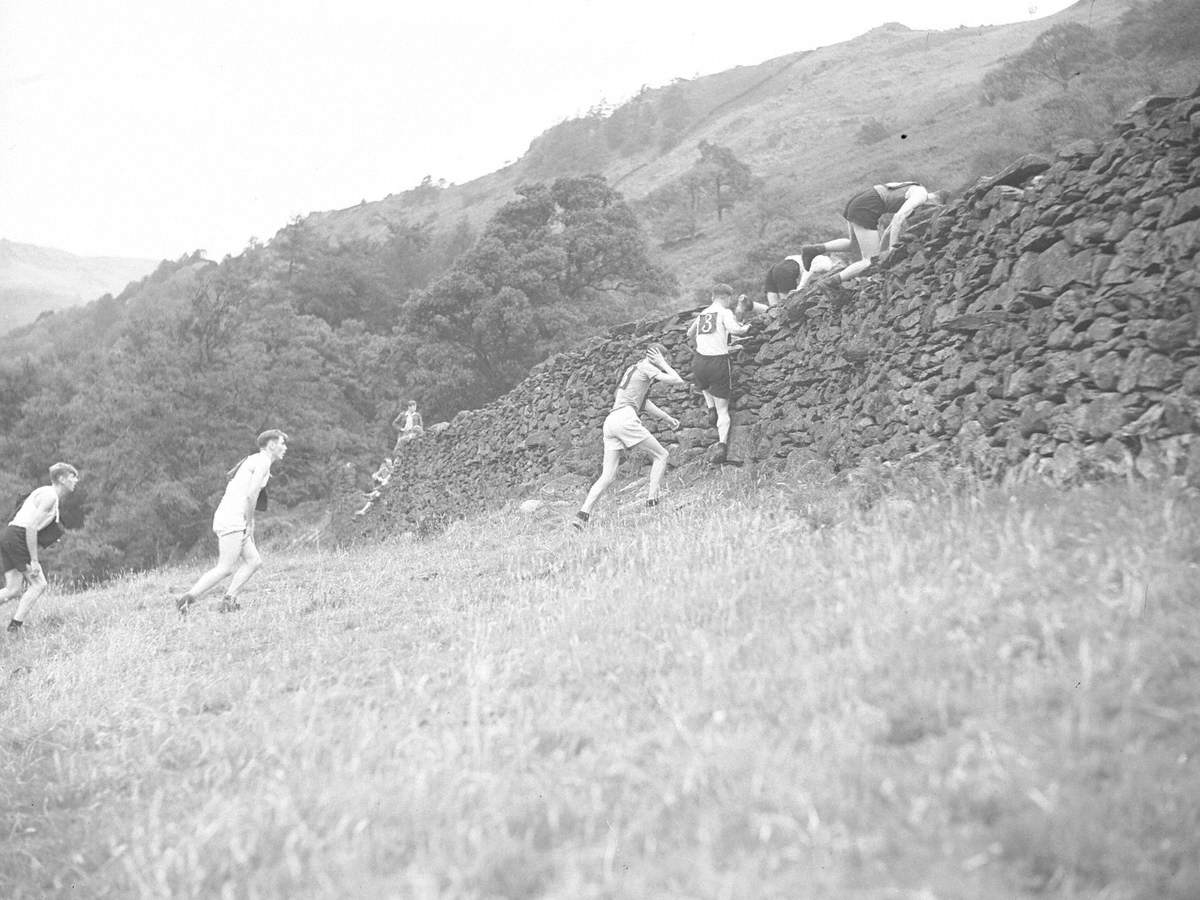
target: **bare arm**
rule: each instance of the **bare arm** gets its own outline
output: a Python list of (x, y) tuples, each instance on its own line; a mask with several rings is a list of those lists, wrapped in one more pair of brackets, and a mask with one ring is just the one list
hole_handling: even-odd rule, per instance
[(36, 567), (40, 568), (38, 557), (38, 531), (52, 520), (55, 498), (48, 493), (36, 504), (36, 514), (34, 526), (25, 528), (28, 554), (30, 558), (30, 568)]
[(255, 509), (259, 494), (268, 481), (270, 472), (269, 466), (263, 462), (262, 457), (257, 455), (245, 464), (253, 467), (248, 482), (247, 495), (245, 499), (245, 518), (248, 532), (253, 530)]
[(678, 373), (666, 360), (659, 351), (653, 350), (648, 355), (649, 361), (659, 369), (660, 373), (657, 379), (658, 380), (668, 384), (681, 385), (685, 384), (684, 379)]
[(746, 334), (751, 326), (751, 322), (739, 323), (731, 310), (722, 310), (722, 316), (726, 329), (730, 335), (739, 336)]
[(642, 409), (656, 418), (667, 423), (671, 427), (676, 429), (679, 425), (679, 421), (664, 411), (651, 401), (647, 399)]
[(895, 243), (899, 237), (905, 221), (914, 209), (925, 203), (929, 197), (927, 189), (920, 185), (913, 185), (906, 193), (904, 203), (895, 214), (884, 235), (884, 246), (888, 247)]

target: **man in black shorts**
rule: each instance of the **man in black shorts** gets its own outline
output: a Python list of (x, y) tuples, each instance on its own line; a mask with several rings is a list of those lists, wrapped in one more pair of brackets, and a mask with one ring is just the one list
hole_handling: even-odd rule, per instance
[(60, 499), (75, 490), (78, 480), (78, 472), (72, 465), (60, 461), (49, 468), (51, 483), (34, 490), (25, 498), (11, 521), (0, 534), (0, 566), (3, 570), (5, 583), (0, 592), (0, 603), (19, 596), (20, 601), (6, 630), (11, 633), (20, 632), (26, 617), (48, 585), (39, 561), (39, 551), (62, 535), (59, 514)]
[(729, 351), (730, 337), (747, 334), (751, 323), (739, 323), (732, 312), (733, 290), (728, 284), (717, 284), (712, 291), (712, 303), (700, 313), (690, 326), (687, 335), (695, 344), (692, 371), (693, 384), (702, 391), (707, 409), (715, 413), (718, 436), (712, 459), (716, 463), (728, 463), (727, 453), (730, 425), (729, 404), (732, 392), (732, 375)]
[(765, 292), (768, 306), (774, 306), (793, 291), (804, 288), (812, 277), (828, 272), (832, 269), (833, 263), (830, 257), (822, 254), (813, 256), (806, 264), (802, 255), (789, 256), (769, 268), (765, 281)]
[[(925, 187), (915, 182), (891, 182), (876, 185), (853, 196), (846, 205), (843, 216), (847, 223), (848, 236), (820, 244), (808, 245), (801, 248), (801, 263), (806, 264), (821, 254), (833, 252), (851, 252), (859, 258), (840, 271), (821, 280), (821, 287), (836, 296), (844, 285), (870, 267), (878, 254), (887, 252), (896, 245), (905, 222), (913, 210), (926, 203), (941, 204), (946, 200), (943, 192), (928, 192)], [(887, 213), (893, 216), (886, 229), (880, 229), (880, 222)]]

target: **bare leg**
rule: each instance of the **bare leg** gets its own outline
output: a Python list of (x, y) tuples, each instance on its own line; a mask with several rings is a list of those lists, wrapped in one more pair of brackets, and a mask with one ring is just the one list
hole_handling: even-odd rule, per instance
[(714, 397), (713, 399), (717, 415), (718, 442), (724, 444), (728, 444), (728, 438), (731, 425), (731, 421), (729, 411), (729, 400), (724, 398)]
[(29, 586), (21, 596), (12, 618), (19, 622), (23, 622), (33, 606), (47, 588), (47, 580), (40, 570), (35, 574), (26, 575)]
[(3, 589), (0, 589), (0, 603), (5, 603), (20, 596), (24, 585), (24, 580), (19, 570), (13, 569), (4, 573), (5, 583)]
[(590, 514), (592, 507), (605, 490), (610, 486), (616, 475), (620, 460), (620, 451), (615, 448), (606, 447), (604, 453), (602, 472), (590, 489), (580, 509), (584, 514)]
[(231, 534), (219, 536), (219, 556), (217, 564), (211, 569), (204, 573), (188, 591), (187, 596), (197, 599), (234, 571), (237, 564), (242, 555), (242, 545), (245, 538), (245, 532), (238, 532)]
[(871, 266), (873, 259), (878, 253), (880, 248), (881, 238), (879, 231), (875, 229), (870, 229), (851, 223), (850, 226), (859, 249), (860, 259), (846, 267), (836, 276), (844, 283), (852, 279)]
[(841, 253), (848, 252), (851, 248), (852, 240), (848, 237), (833, 240), (826, 242), (821, 245), (826, 253), (833, 252)]
[(262, 565), (262, 560), (252, 537), (247, 536), (241, 548), (241, 565), (234, 574), (226, 593), (230, 597), (236, 597), (241, 588), (248, 580)]
[(653, 458), (648, 487), (648, 501), (654, 501), (658, 498), (661, 482), (666, 470), (669, 459), (669, 453), (655, 437), (651, 436), (634, 445), (636, 449), (646, 452)]

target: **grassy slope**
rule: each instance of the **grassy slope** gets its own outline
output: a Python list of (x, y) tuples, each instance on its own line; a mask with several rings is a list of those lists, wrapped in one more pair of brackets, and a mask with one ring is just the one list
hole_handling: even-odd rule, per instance
[[(884, 178), (918, 178), (936, 186), (957, 187), (970, 177), (973, 157), (995, 149), (1004, 132), (996, 124), (1030, 115), (1031, 98), (990, 108), (979, 105), (979, 81), (999, 61), (1024, 49), (1039, 34), (1059, 22), (1078, 21), (1106, 31), (1130, 5), (1130, 0), (1085, 0), (1058, 14), (1031, 22), (938, 32), (883, 26), (849, 41), (689, 81), (684, 86), (698, 118), (675, 149), (661, 154), (656, 146), (610, 164), (603, 173), (630, 199), (637, 199), (685, 172), (696, 161), (696, 146), (702, 139), (729, 146), (759, 176), (789, 176), (799, 192), (796, 220), (841, 232), (840, 212), (846, 198), (862, 185)], [(344, 210), (317, 214), (313, 219), (335, 236), (381, 233), (384, 222), (394, 218), (454, 222), (464, 216), (479, 225), (510, 197), (516, 185), (535, 178), (520, 160), (500, 171), (439, 193), (435, 202), (407, 208), (401, 196)], [(713, 271), (737, 264), (745, 253), (740, 228), (704, 224), (705, 238), (663, 253), (661, 261), (678, 274), (685, 292), (708, 283)], [(894, 137), (866, 147), (857, 141), (858, 127), (872, 117), (892, 126)]]
[(654, 517), (624, 495), (603, 503), (593, 531), (578, 537), (561, 526), (578, 486), (534, 516), (500, 511), (423, 543), (401, 539), (352, 553), (271, 554), (241, 614), (201, 612), (181, 623), (165, 602), (195, 571), (153, 572), (87, 595), (49, 598), (27, 640), (1, 643), (0, 896), (357, 897), (1011, 897), (1028, 890), (1061, 897), (1196, 897), (1200, 892), (1200, 612), (1195, 603), (1200, 515), (1194, 502), (1160, 486), (1013, 490), (857, 473), (835, 484), (749, 470), (677, 488)]

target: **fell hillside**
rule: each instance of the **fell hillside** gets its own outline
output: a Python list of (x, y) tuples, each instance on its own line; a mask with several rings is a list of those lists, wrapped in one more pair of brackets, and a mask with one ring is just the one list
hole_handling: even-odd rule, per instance
[(1199, 611), (1195, 603), (1197, 507), (1165, 484), (1096, 486), (1059, 493), (1040, 486), (982, 486), (963, 473), (854, 471), (841, 477), (784, 469), (728, 473), (667, 494), (653, 512), (614, 489), (604, 522), (579, 536), (562, 526), (583, 486), (529, 515), (500, 508), (428, 540), (394, 539), (350, 552), (271, 550), (234, 614), (198, 607), (182, 621), (169, 599), (196, 576), (199, 565), (131, 576), (100, 590), (44, 597), (23, 638), (1, 638), (0, 895), (17, 900), (54, 897), (769, 898), (1194, 898), (1200, 894)]
[[(1105, 34), (1131, 5), (1130, 0), (1084, 0), (1058, 14), (1031, 22), (945, 31), (916, 31), (895, 23), (878, 27), (853, 40), (647, 91), (613, 112), (607, 119), (630, 114), (640, 104), (664, 104), (667, 99), (686, 113), (686, 121), (665, 147), (659, 139), (633, 150), (608, 147), (600, 130), (605, 118), (592, 118), (593, 136), (587, 138), (588, 119), (560, 123), (535, 140), (522, 158), (506, 168), (460, 186), (424, 187), (344, 210), (312, 214), (308, 220), (335, 240), (385, 233), (387, 222), (481, 222), (521, 183), (589, 170), (600, 172), (630, 200), (637, 201), (682, 175), (695, 161), (698, 142), (705, 140), (728, 147), (758, 176), (785, 182), (794, 203), (796, 224), (809, 223), (816, 232), (841, 229), (838, 215), (846, 197), (863, 184), (887, 178), (917, 178), (935, 186), (957, 187), (974, 178), (992, 159), (1008, 160), (1031, 148), (1015, 143), (1009, 123), (1029, 114), (1028, 100), (989, 107), (980, 104), (979, 82), (989, 69), (1027, 47), (1040, 34), (1057, 23), (1081, 22)], [(734, 265), (746, 252), (744, 232), (726, 222), (708, 221), (694, 240), (658, 250), (661, 263), (676, 271), (685, 290), (707, 283), (715, 270)], [(873, 121), (880, 123), (890, 136), (870, 145), (859, 142), (859, 129)]]
[(93, 300), (107, 293), (117, 294), (128, 284), (149, 274), (158, 264), (157, 260), (116, 257), (83, 257), (62, 250), (15, 242), (0, 238), (0, 333), (32, 322), (41, 314)]

